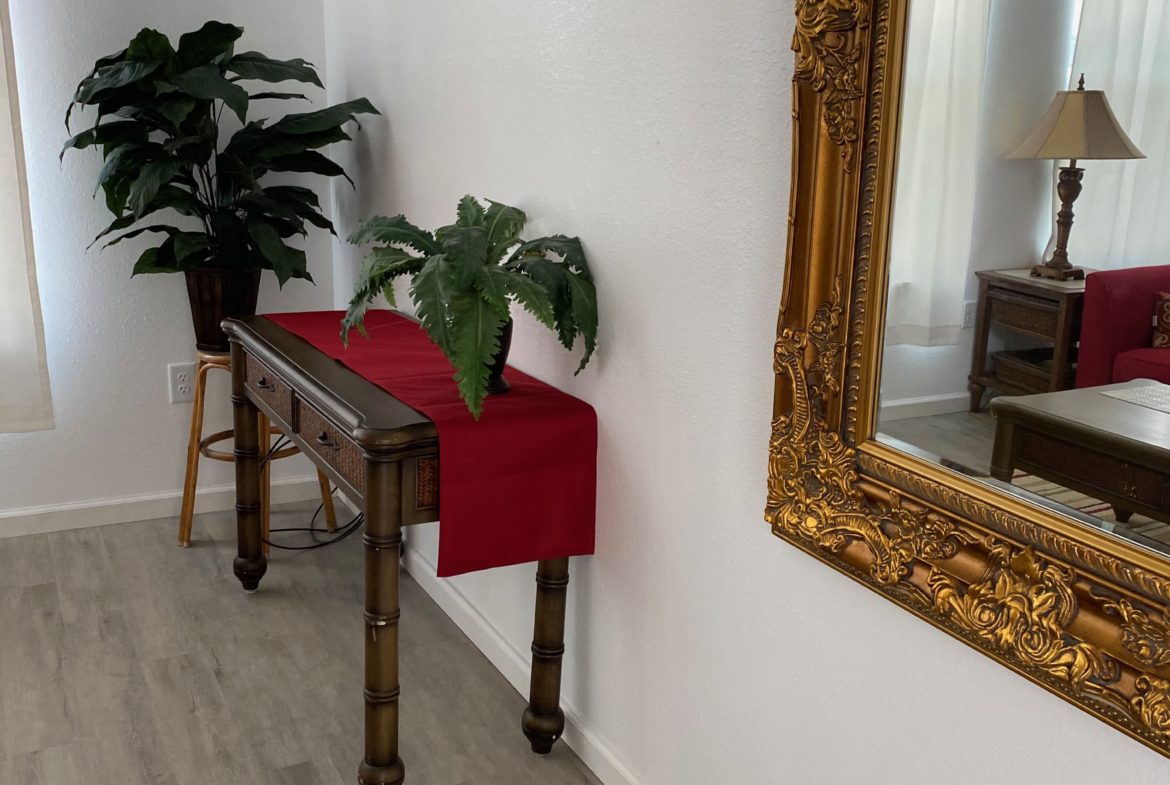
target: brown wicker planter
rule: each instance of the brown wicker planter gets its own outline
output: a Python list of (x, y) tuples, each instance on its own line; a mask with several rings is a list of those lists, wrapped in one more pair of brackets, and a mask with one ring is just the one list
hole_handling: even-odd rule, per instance
[(227, 270), (212, 268), (198, 268), (185, 271), (197, 350), (212, 352), (228, 352), (229, 342), (220, 325), (224, 318), (255, 315), (261, 274), (261, 270)]

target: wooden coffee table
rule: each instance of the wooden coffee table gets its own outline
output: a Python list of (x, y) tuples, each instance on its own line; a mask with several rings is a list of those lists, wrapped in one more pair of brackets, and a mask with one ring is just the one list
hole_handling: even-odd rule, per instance
[(997, 424), (990, 472), (993, 478), (1010, 483), (1015, 470), (1022, 470), (1113, 505), (1118, 521), (1124, 523), (1135, 512), (1170, 524), (1170, 413), (1106, 394), (1111, 392), (1151, 394), (1156, 398), (1170, 393), (1170, 386), (1149, 380), (1137, 380), (1120, 384), (1015, 397), (998, 397), (989, 404)]

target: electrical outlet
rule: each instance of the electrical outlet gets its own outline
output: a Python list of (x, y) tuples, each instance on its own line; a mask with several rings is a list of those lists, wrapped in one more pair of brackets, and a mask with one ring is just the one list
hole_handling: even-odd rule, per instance
[(167, 365), (169, 400), (171, 404), (194, 401), (195, 369), (195, 363), (173, 363)]
[(976, 323), (976, 313), (977, 305), (976, 301), (965, 301), (964, 306), (962, 328), (967, 329), (974, 328)]

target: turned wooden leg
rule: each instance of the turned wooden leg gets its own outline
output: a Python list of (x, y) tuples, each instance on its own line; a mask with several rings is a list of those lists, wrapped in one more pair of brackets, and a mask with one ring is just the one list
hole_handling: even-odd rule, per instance
[(401, 541), (401, 492), (402, 466), (399, 461), (383, 461), (367, 456), (365, 463), (365, 480), (364, 511), (366, 531), (364, 536), (366, 592), (365, 597), (365, 754), (357, 776), (361, 785), (396, 785), (404, 781), (404, 768), (398, 754), (399, 697), (398, 646), (399, 594), (399, 561)]
[(261, 523), (259, 418), (257, 409), (246, 396), (244, 385), (244, 353), (238, 344), (232, 343), (232, 394), (234, 429), (234, 444), (238, 554), (233, 563), (234, 574), (238, 577), (245, 591), (255, 591), (267, 568), (267, 561), (261, 548)]
[(272, 429), (271, 422), (266, 414), (258, 410), (258, 437), (261, 461), (260, 486), (261, 510), (261, 545), (264, 556), (268, 558), (270, 551), (268, 543), (270, 536), (271, 492), (271, 468), (272, 462), (268, 457), (272, 444), (271, 439)]
[(986, 388), (982, 385), (974, 383), (969, 383), (969, 412), (976, 413), (981, 411), (983, 399)]
[(569, 582), (568, 558), (539, 561), (536, 578), (537, 586), (529, 704), (522, 716), (522, 728), (530, 742), (533, 752), (546, 755), (563, 732), (565, 721), (563, 712), (559, 707), (562, 660), (564, 652), (564, 631), (567, 587)]
[(187, 455), (186, 468), (180, 516), (180, 524), (177, 543), (182, 547), (190, 546), (200, 455), (200, 446), (204, 418), (205, 398), (208, 370), (213, 366), (201, 361), (197, 363), (193, 408)]
[(337, 519), (333, 500), (331, 484), (327, 476), (319, 468), (317, 472), (322, 503), (327, 525), (328, 532), (335, 532), (337, 528)]

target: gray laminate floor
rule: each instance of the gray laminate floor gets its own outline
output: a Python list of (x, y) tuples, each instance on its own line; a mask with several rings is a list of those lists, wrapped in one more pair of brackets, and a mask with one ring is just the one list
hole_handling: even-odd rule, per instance
[[(197, 516), (194, 547), (185, 551), (174, 546), (176, 520), (163, 520), (0, 540), (0, 784), (15, 785), (326, 785), (353, 783), (362, 748), (361, 544), (358, 537), (324, 549), (296, 554), (276, 552), (259, 593), (245, 596), (231, 573), (233, 518), (228, 512)], [(524, 701), (412, 580), (403, 576), (401, 625), (402, 753), (411, 785), (561, 785), (598, 782), (561, 742), (548, 757), (533, 756), (518, 726)], [(301, 525), (313, 507), (299, 504), (277, 511), (272, 525)]]

